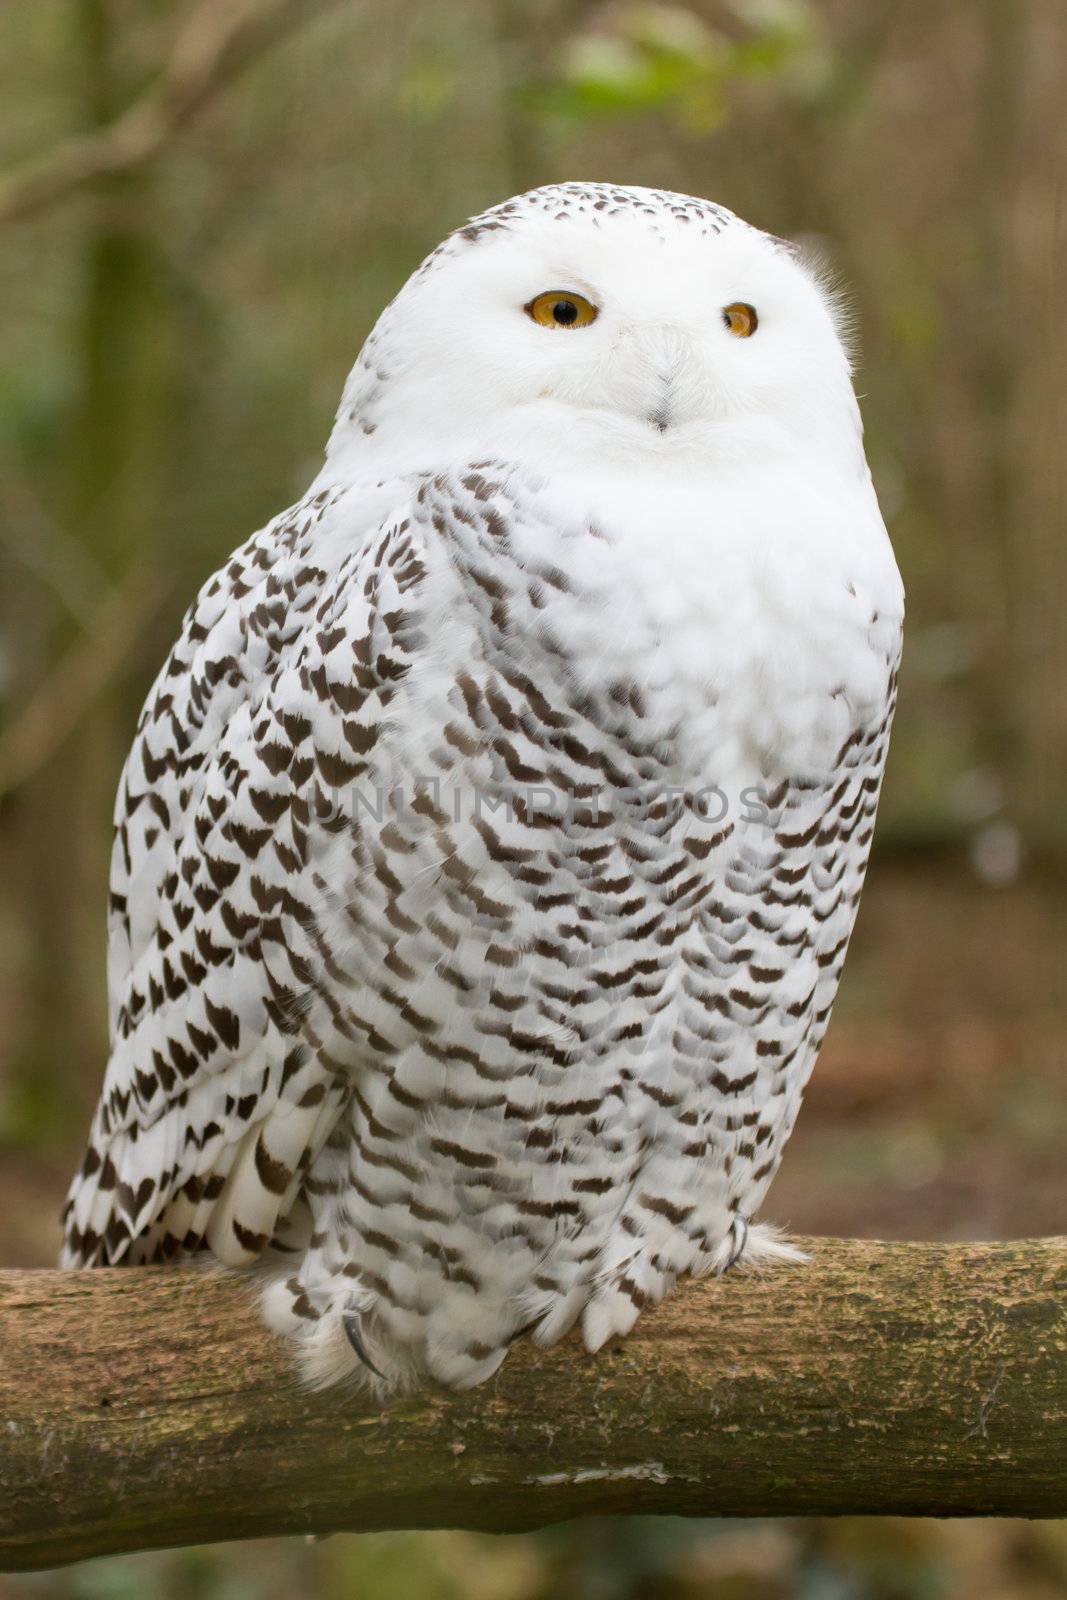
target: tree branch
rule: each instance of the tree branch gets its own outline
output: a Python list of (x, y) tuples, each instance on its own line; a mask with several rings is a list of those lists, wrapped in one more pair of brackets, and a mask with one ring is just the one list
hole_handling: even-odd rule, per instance
[(286, 1350), (261, 1329), (246, 1279), (173, 1267), (0, 1274), (0, 1569), (47, 1567), (101, 1553), (284, 1533), (437, 1526), (513, 1531), (587, 1513), (644, 1512), (720, 1515), (873, 1513), (1054, 1516), (1067, 1513), (1067, 1239), (945, 1246), (812, 1240), (810, 1265), (680, 1286), (662, 1307), (644, 1314), (630, 1338), (590, 1358), (571, 1339), (548, 1353), (519, 1343), (496, 1379), (467, 1396), (421, 1395), (382, 1408), (357, 1393), (302, 1394), (293, 1384)]
[(304, 23), (338, 0), (202, 0), (193, 8), (153, 86), (111, 125), (97, 132), (68, 139), (52, 152), (0, 180), (0, 224), (25, 220), (104, 178), (143, 167), (157, 157), (173, 136), (205, 108), (214, 96), (292, 29)]
[(121, 668), (163, 599), (164, 583), (159, 573), (138, 561), (98, 607), (84, 633), (80, 635), (39, 684), (16, 718), (0, 734), (0, 800), (29, 779), (56, 751)]

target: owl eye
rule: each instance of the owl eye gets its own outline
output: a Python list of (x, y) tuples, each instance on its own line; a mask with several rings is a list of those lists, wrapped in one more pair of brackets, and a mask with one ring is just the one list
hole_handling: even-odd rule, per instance
[(549, 328), (576, 328), (589, 326), (597, 317), (599, 309), (583, 296), (573, 291), (552, 290), (540, 293), (523, 308), (538, 325)]
[(747, 303), (735, 302), (723, 309), (722, 315), (726, 327), (735, 337), (748, 338), (755, 332), (758, 326), (758, 317), (755, 308)]

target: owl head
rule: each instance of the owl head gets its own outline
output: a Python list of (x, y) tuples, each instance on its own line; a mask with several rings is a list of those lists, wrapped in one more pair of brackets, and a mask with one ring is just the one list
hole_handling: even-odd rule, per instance
[(379, 320), (349, 378), (330, 451), (350, 451), (391, 468), (432, 468), (437, 461), (499, 453), (544, 465), (594, 457), (603, 461), (705, 459), (715, 462), (747, 451), (755, 468), (765, 452), (861, 453), (859, 419), (835, 304), (796, 250), (707, 200), (638, 187), (572, 183), (542, 187), (493, 207), (452, 234), (422, 264)]

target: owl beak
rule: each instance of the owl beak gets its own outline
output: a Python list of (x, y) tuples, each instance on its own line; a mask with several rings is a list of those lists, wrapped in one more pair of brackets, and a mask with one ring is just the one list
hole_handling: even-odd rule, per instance
[(647, 423), (663, 435), (677, 419), (677, 389), (691, 355), (687, 342), (677, 329), (666, 327), (641, 329), (634, 337), (634, 344), (640, 359), (643, 377), (642, 387), (646, 393)]

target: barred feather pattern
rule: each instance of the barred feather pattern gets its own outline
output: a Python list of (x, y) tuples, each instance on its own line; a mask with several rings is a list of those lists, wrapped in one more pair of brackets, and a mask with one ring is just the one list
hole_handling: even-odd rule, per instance
[[(109, 915), (110, 1059), (87, 1150), (64, 1209), (64, 1265), (214, 1261), (261, 1279), (266, 1321), (291, 1339), (309, 1384), (355, 1379), (382, 1393), (428, 1378), (462, 1389), (488, 1378), (523, 1334), (548, 1345), (578, 1324), (590, 1350), (628, 1328), (683, 1275), (797, 1258), (760, 1212), (828, 1024), (862, 887), (895, 701), (903, 610), (900, 581), (863, 459), (861, 425), (831, 305), (790, 249), (705, 200), (634, 188), (572, 183), (532, 192), (474, 219), (431, 255), (384, 313), (351, 373), (322, 472), (306, 496), (240, 548), (200, 592), (144, 709), (118, 792)], [(524, 312), (531, 294), (583, 283), (601, 307), (581, 333), (537, 326)], [(743, 292), (759, 302), (759, 335), (739, 342), (713, 312)]]
[[(621, 1332), (683, 1274), (724, 1267), (776, 1170), (830, 1014), (863, 878), (892, 713), (899, 621), (872, 619), (867, 597), (841, 582), (834, 624), (868, 649), (882, 687), (862, 719), (826, 684), (842, 735), (823, 775), (801, 779), (754, 771), (764, 807), (754, 822), (703, 804), (677, 780), (718, 776), (712, 749), (695, 774), (675, 696), (609, 670), (590, 682), (579, 618), (600, 616), (605, 596), (535, 553), (558, 516), (535, 484), (500, 464), (480, 463), (461, 473), (393, 487), (399, 508), (336, 562), (332, 554), (360, 514), (353, 492), (321, 490), (248, 544), (204, 590), (147, 707), (120, 791), (112, 902), (115, 1048), (92, 1138), (67, 1208), (67, 1264), (168, 1259), (205, 1249), (232, 1266), (267, 1258), (277, 1274), (265, 1294), (270, 1321), (296, 1338), (312, 1382), (375, 1371), (389, 1384), (422, 1371), (458, 1388), (483, 1380), (522, 1331), (550, 1343), (580, 1318), (591, 1348)], [(611, 559), (611, 534), (578, 524), (555, 533)], [(775, 1255), (774, 1235), (752, 1228), (748, 1256)], [(366, 1367), (345, 1333), (357, 1316)], [(656, 797), (630, 821), (623, 800)]]

